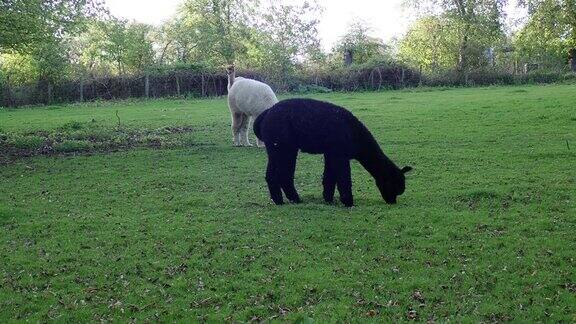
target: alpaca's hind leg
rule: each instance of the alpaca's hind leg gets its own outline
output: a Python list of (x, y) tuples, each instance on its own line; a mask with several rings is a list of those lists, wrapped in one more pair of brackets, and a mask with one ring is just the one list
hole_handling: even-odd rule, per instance
[(335, 162), (333, 157), (326, 155), (325, 154), (324, 159), (325, 165), (324, 163), (323, 186), (324, 190), (323, 191), (323, 197), (326, 203), (333, 203), (336, 186)]
[(239, 146), (241, 145), (240, 138), (240, 129), (242, 122), (242, 118), (243, 114), (241, 113), (232, 112), (231, 116), (232, 118), (232, 123), (231, 127), (233, 136), (233, 140), (234, 146)]
[[(250, 146), (252, 146), (252, 144), (250, 144), (249, 139), (250, 138), (249, 133), (250, 130), (253, 129), (253, 125), (256, 118), (255, 116), (249, 116), (249, 120), (246, 125), (247, 130), (246, 131), (247, 136), (247, 140)], [(266, 147), (265, 146), (265, 144), (261, 140), (256, 137), (256, 146), (260, 148)]]
[(340, 158), (333, 160), (336, 162), (335, 165), (337, 184), (338, 189), (340, 196), (340, 201), (347, 207), (352, 207), (353, 205), (352, 184), (351, 175), (350, 160), (345, 158)]
[(252, 146), (249, 140), (248, 135), (248, 128), (250, 121), (250, 116), (243, 113), (242, 117), (242, 121), (240, 127), (240, 139), (241, 145), (246, 146)]

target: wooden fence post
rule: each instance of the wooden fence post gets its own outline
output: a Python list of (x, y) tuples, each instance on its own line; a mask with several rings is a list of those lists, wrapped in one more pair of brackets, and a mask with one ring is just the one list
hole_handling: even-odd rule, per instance
[(84, 81), (82, 77), (80, 80), (79, 93), (80, 91), (80, 102), (84, 102)]
[(205, 84), (205, 80), (204, 73), (202, 73), (201, 76), (201, 93), (202, 97), (205, 97), (206, 93)]
[(572, 72), (576, 72), (576, 48), (571, 48), (569, 51), (569, 58), (570, 68)]
[[(10, 84), (10, 75), (7, 75), (6, 79), (5, 90), (4, 89), (0, 89), (1, 92), (2, 90), (5, 94), (5, 102), (7, 106), (15, 106), (15, 101), (13, 100), (11, 87)], [(3, 103), (1, 102), (0, 102), (1, 105)]]
[(47, 86), (47, 104), (50, 105), (52, 103), (53, 99), (53, 88), (52, 84), (48, 81)]
[(145, 97), (148, 98), (149, 98), (149, 92), (150, 88), (149, 81), (149, 74), (146, 74), (145, 77)]
[(177, 95), (179, 98), (181, 94), (180, 83), (179, 76), (176, 72), (175, 76), (176, 80), (176, 85)]
[(420, 66), (419, 69), (419, 86), (422, 86), (422, 66)]

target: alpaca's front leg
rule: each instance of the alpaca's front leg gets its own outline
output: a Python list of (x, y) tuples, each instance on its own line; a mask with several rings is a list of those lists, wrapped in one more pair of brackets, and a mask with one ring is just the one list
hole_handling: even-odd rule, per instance
[(281, 157), (280, 178), (280, 182), (282, 189), (289, 200), (294, 203), (301, 203), (302, 201), (295, 187), (294, 182), (295, 170), (297, 158), (298, 150), (290, 148), (282, 151)]
[(283, 198), (280, 184), (278, 178), (277, 171), (278, 167), (274, 164), (274, 160), (269, 154), (268, 158), (268, 162), (266, 174), (266, 180), (271, 198), (276, 205), (283, 205)]
[(283, 203), (282, 190), (286, 195), (286, 196), (291, 202), (296, 203), (302, 202), (298, 194), (294, 185), (294, 177), (296, 161), (298, 150), (293, 148), (282, 148), (272, 143), (266, 146), (266, 148), (268, 155), (268, 163), (266, 179), (272, 200), (279, 205)]

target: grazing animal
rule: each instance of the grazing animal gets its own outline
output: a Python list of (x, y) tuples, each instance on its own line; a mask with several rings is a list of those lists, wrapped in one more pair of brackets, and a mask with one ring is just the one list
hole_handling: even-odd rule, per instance
[(283, 204), (282, 190), (290, 202), (300, 203), (301, 200), (294, 186), (294, 177), (297, 155), (299, 150), (307, 153), (324, 155), (323, 198), (327, 202), (332, 204), (336, 186), (340, 194), (340, 200), (347, 207), (353, 206), (353, 202), (350, 160), (355, 158), (369, 172), (374, 179), (383, 199), (390, 204), (396, 203), (397, 197), (405, 192), (405, 174), (413, 169), (408, 166), (400, 169), (385, 155), (368, 129), (348, 110), (330, 103), (309, 99), (289, 99), (280, 102), (261, 114), (254, 123), (254, 131), (257, 137), (265, 143), (268, 156), (266, 178), (271, 198), (276, 205)]
[[(251, 119), (255, 119), (265, 110), (271, 107), (279, 101), (272, 89), (267, 84), (254, 80), (235, 76), (235, 67), (231, 65), (227, 68), (228, 82), (228, 103), (231, 114), (232, 124), (233, 142), (235, 146), (252, 146), (248, 137), (248, 129)], [(258, 148), (264, 145), (261, 141), (257, 140)]]

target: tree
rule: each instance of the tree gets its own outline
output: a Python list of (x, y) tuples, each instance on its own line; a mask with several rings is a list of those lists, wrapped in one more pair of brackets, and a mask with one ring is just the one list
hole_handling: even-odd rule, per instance
[(400, 60), (411, 65), (422, 69), (426, 72), (436, 72), (440, 70), (447, 70), (457, 65), (458, 59), (458, 36), (450, 26), (448, 19), (441, 16), (426, 16), (416, 21), (409, 29), (406, 35), (401, 39), (398, 47)]
[(391, 59), (388, 46), (385, 45), (381, 39), (369, 35), (371, 28), (365, 22), (359, 21), (351, 24), (348, 28), (345, 34), (341, 38), (339, 44), (335, 47), (334, 52), (338, 54), (339, 57), (347, 58), (347, 64), (364, 64), (369, 62), (383, 59), (387, 60)]
[(431, 8), (445, 18), (448, 19), (449, 27), (457, 33), (458, 39), (458, 60), (457, 69), (462, 73), (466, 74), (472, 64), (471, 57), (479, 58), (486, 48), (481, 47), (489, 45), (485, 40), (490, 40), (495, 41), (503, 36), (502, 20), (503, 14), (503, 9), (508, 0), (405, 0), (408, 4), (420, 10), (423, 8)]
[[(515, 44), (520, 57), (527, 59), (528, 57), (535, 58), (543, 62), (565, 62), (567, 57), (576, 53), (576, 0), (523, 0), (520, 4), (528, 8), (530, 16), (527, 24), (517, 35)], [(572, 71), (576, 72), (576, 58), (572, 58)]]
[(29, 46), (44, 42), (47, 39), (55, 38), (60, 39), (66, 34), (77, 31), (86, 17), (96, 15), (102, 11), (102, 6), (98, 0), (3, 0), (0, 4), (0, 51), (25, 51)]
[(320, 46), (317, 29), (319, 21), (315, 17), (319, 15), (320, 8), (313, 2), (305, 1), (302, 5), (286, 4), (271, 1), (268, 5), (261, 8), (259, 18), (250, 29), (252, 34), (246, 45), (247, 50), (242, 59), (249, 65), (267, 70), (276, 81), (282, 83), (287, 77), (293, 73), (294, 69), (299, 62), (315, 57)]
[(81, 66), (80, 70), (85, 70), (100, 74), (121, 74), (142, 72), (148, 66), (154, 63), (154, 51), (152, 42), (150, 38), (152, 27), (146, 24), (134, 23), (128, 23), (122, 20), (112, 18), (103, 20), (94, 20), (90, 22), (85, 33), (76, 38), (75, 51), (77, 58), (73, 60)]
[(245, 50), (244, 45), (249, 35), (248, 31), (248, 27), (251, 23), (251, 17), (255, 11), (257, 3), (256, 0), (187, 0), (184, 5), (184, 18), (188, 26), (193, 27), (193, 32), (198, 34), (198, 46), (215, 62), (233, 64), (239, 53)]
[(199, 49), (198, 45), (199, 41), (194, 24), (189, 24), (188, 20), (181, 16), (177, 16), (173, 20), (165, 22), (155, 33), (155, 41), (159, 47), (157, 62), (162, 65), (167, 64), (187, 64), (204, 60), (202, 53)]

